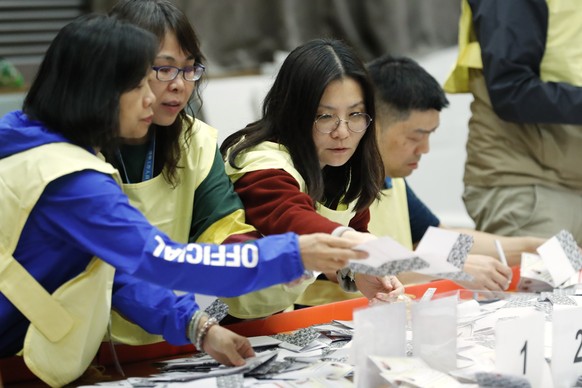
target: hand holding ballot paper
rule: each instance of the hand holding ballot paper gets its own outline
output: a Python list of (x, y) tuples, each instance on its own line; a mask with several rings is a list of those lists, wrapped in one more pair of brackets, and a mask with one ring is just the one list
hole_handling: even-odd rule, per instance
[(430, 227), (422, 238), (415, 251), (410, 250), (404, 247), (390, 237), (382, 237), (357, 246), (356, 248), (365, 251), (369, 254), (369, 258), (350, 261), (349, 268), (355, 273), (361, 273), (378, 276), (396, 275), (402, 272), (416, 272), (429, 275), (456, 280), (470, 280), (471, 276), (461, 271), (469, 251), (474, 241), (470, 236), (446, 229)]

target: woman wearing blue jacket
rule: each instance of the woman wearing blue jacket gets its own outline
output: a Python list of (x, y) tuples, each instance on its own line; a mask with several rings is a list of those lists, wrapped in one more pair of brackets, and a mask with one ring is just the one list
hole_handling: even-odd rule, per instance
[[(91, 362), (105, 334), (111, 308), (176, 344), (194, 343), (222, 363), (241, 365), (253, 352), (247, 340), (223, 328), (199, 311), (190, 294), (177, 296), (172, 290), (228, 296), (234, 296), (298, 278), (308, 269), (328, 272), (342, 268), (350, 258), (363, 257), (363, 253), (352, 250), (351, 241), (320, 234), (299, 237), (292, 233), (268, 237), (245, 244), (178, 244), (152, 225), (131, 205), (119, 185), (118, 172), (100, 157), (99, 150), (121, 138), (143, 137), (152, 122), (154, 95), (147, 84), (157, 47), (157, 39), (148, 32), (110, 17), (90, 15), (74, 21), (61, 30), (49, 48), (20, 111), (12, 112), (0, 119), (0, 299), (0, 357), (21, 354), (32, 372), (51, 386), (64, 385), (79, 377)], [(155, 300), (156, 314), (136, 313), (142, 305), (151, 306)], [(111, 299), (120, 292), (123, 297)]]

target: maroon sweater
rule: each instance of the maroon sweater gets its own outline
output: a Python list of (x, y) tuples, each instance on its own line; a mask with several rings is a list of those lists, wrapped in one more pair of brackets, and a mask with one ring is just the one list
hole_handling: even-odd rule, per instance
[[(244, 204), (247, 222), (256, 227), (258, 231), (264, 235), (278, 234), (286, 232), (294, 232), (300, 235), (319, 232), (330, 233), (336, 228), (342, 225), (332, 221), (316, 212), (313, 200), (305, 193), (301, 192), (298, 182), (289, 174), (283, 170), (277, 169), (267, 169), (247, 173), (235, 182), (234, 187)], [(368, 232), (367, 228), (370, 218), (369, 209), (357, 213), (354, 218), (350, 221), (349, 226), (360, 232)]]

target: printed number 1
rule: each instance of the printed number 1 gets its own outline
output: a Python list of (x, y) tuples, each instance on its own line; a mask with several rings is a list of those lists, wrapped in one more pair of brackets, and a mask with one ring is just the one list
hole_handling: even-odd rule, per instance
[[(581, 341), (574, 359), (574, 363), (582, 362), (582, 356), (580, 356), (580, 352), (582, 348), (582, 341)], [(576, 340), (577, 338), (582, 336), (582, 329), (580, 330), (578, 330), (576, 334)]]
[[(527, 341), (525, 341), (524, 345), (521, 350), (520, 354), (523, 354), (524, 359), (523, 366), (523, 375), (527, 374), (526, 373), (527, 354)], [(581, 332), (580, 334), (582, 334)]]

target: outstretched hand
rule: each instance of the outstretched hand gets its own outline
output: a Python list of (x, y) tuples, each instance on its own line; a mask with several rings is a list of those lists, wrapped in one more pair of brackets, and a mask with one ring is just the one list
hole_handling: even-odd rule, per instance
[(218, 325), (214, 325), (209, 330), (203, 343), (203, 350), (216, 360), (222, 364), (232, 366), (240, 366), (245, 364), (245, 359), (255, 355), (254, 351), (248, 339)]
[(322, 272), (333, 272), (346, 266), (349, 259), (362, 259), (366, 258), (368, 254), (362, 251), (351, 249), (357, 244), (351, 240), (322, 233), (317, 233), (313, 234), (299, 236), (299, 247), (304, 266), (307, 269)]

